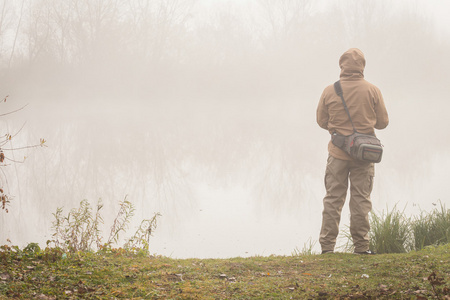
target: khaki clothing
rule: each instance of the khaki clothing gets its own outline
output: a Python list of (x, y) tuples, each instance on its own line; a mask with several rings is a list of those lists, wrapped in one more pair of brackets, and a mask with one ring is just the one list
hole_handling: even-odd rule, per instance
[[(364, 79), (363, 71), (365, 64), (365, 60), (362, 52), (357, 49), (351, 49), (343, 54), (339, 62), (341, 69), (340, 79), (344, 98), (357, 132), (368, 134), (374, 134), (374, 129), (383, 129), (388, 125), (389, 121), (387, 112), (381, 92), (378, 88)], [(353, 131), (349, 118), (343, 106), (342, 100), (336, 93), (333, 85), (330, 85), (323, 90), (317, 109), (317, 122), (319, 126), (329, 131), (331, 134), (335, 132), (344, 135), (350, 135)], [(328, 147), (329, 153), (336, 158), (347, 160), (352, 160), (347, 153), (333, 145), (330, 140)]]
[[(355, 248), (355, 252), (362, 252), (369, 249), (369, 237), (368, 233), (370, 229), (368, 214), (372, 207), (370, 196), (372, 190), (374, 173), (374, 164), (355, 160), (342, 150), (332, 144), (330, 139), (328, 146), (329, 154), (325, 177), (326, 195), (323, 200), (324, 207), (321, 232), (319, 240), (323, 251), (333, 251), (336, 243), (342, 209), (345, 202), (348, 188), (348, 184), (350, 180), (350, 230)], [(348, 49), (341, 57), (339, 63), (341, 69), (340, 78), (344, 98), (356, 130), (361, 133), (370, 134), (375, 134), (375, 129), (384, 129), (389, 123), (387, 111), (380, 90), (375, 86), (364, 79), (363, 73), (365, 65), (365, 59), (363, 53), (358, 49)], [(317, 122), (319, 126), (327, 130), (331, 134), (335, 132), (344, 135), (349, 135), (354, 131), (341, 99), (336, 93), (332, 84), (324, 89), (317, 108)]]
[(350, 192), (350, 231), (356, 252), (362, 252), (369, 249), (369, 238), (368, 233), (370, 228), (368, 214), (372, 208), (370, 196), (373, 187), (374, 167), (373, 163), (360, 162), (353, 160), (341, 160), (329, 155), (327, 163), (325, 178), (326, 195), (323, 201), (324, 205), (322, 224), (319, 241), (323, 251), (330, 251), (334, 250), (339, 229), (341, 213), (347, 194), (349, 178), (351, 183)]

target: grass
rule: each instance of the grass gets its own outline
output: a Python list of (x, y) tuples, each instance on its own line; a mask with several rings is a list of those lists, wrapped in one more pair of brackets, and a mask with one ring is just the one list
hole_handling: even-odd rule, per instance
[(444, 244), (450, 243), (450, 210), (447, 210), (444, 205), (440, 202), (440, 208), (435, 208), (431, 213), (426, 213), (422, 212), (420, 216), (415, 218), (413, 223), (411, 227), (415, 237), (414, 244), (416, 249), (420, 249), (427, 246), (431, 245), (435, 245)]
[(403, 213), (399, 211), (394, 207), (394, 209), (385, 213), (384, 212), (379, 216), (375, 214), (371, 214), (371, 220), (370, 249), (374, 250), (377, 253), (405, 253), (412, 249), (411, 242), (412, 237), (410, 229), (410, 220), (404, 217)]
[[(31, 243), (23, 249), (7, 246), (0, 246), (0, 299), (118, 299), (357, 299), (450, 299), (450, 211), (443, 206), (413, 219), (405, 219), (396, 208), (380, 215), (372, 214), (371, 219), (372, 248), (379, 253), (390, 253), (371, 256), (342, 253), (315, 255), (313, 251), (316, 242), (310, 238), (301, 250), (296, 248), (291, 256), (279, 256), (221, 259), (175, 259), (158, 256), (149, 256), (149, 240), (156, 227), (157, 213), (150, 219), (143, 220), (138, 230), (121, 248), (113, 248), (117, 243), (119, 233), (125, 233), (129, 220), (133, 214), (134, 207), (126, 199), (121, 202), (119, 211), (113, 223), (106, 243), (102, 243), (102, 236), (97, 227), (103, 220), (100, 214), (101, 204), (94, 211), (86, 201), (81, 201), (79, 209), (73, 209), (65, 217), (59, 208), (54, 215), (53, 238), (43, 251), (37, 243)], [(351, 246), (350, 236), (344, 251)]]
[[(391, 211), (383, 212), (379, 215), (372, 213), (370, 217), (371, 228), (370, 235), (370, 248), (378, 253), (404, 253), (413, 250), (419, 250), (429, 246), (441, 245), (450, 243), (450, 210), (445, 208), (444, 204), (440, 203), (440, 208), (436, 208), (429, 212), (422, 212), (421, 215), (411, 218), (406, 218), (403, 212), (398, 211), (395, 206)], [(347, 232), (343, 232), (348, 241), (344, 248), (348, 250), (347, 248), (352, 245), (351, 240), (351, 235)]]
[(297, 247), (293, 250), (292, 255), (294, 256), (298, 256), (303, 255), (303, 256), (307, 255), (311, 255), (316, 254), (313, 250), (317, 242), (315, 241), (310, 237), (304, 245), (302, 249), (301, 250)]
[(323, 255), (309, 255), (279, 256), (221, 259), (175, 259), (135, 254), (120, 248), (106, 251), (90, 252), (63, 253), (52, 247), (42, 251), (34, 247), (22, 250), (3, 246), (0, 252), (0, 299), (14, 298), (19, 299), (114, 299), (118, 298), (131, 299), (330, 299), (408, 299), (443, 298), (450, 295), (450, 245), (435, 247), (429, 247), (417, 252), (368, 256), (343, 253)]

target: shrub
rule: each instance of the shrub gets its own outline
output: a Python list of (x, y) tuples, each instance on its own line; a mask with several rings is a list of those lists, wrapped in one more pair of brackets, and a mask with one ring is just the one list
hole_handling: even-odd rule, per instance
[[(81, 201), (78, 209), (73, 209), (64, 217), (62, 208), (58, 208), (53, 215), (55, 219), (52, 224), (53, 234), (53, 239), (48, 241), (47, 244), (53, 243), (55, 247), (65, 252), (89, 251), (98, 250), (106, 250), (111, 249), (112, 245), (118, 243), (119, 239), (119, 234), (126, 231), (133, 216), (135, 210), (133, 204), (125, 198), (120, 204), (120, 209), (112, 224), (109, 236), (106, 243), (102, 243), (102, 234), (99, 228), (103, 220), (100, 212), (104, 205), (99, 201), (94, 214), (88, 200)], [(128, 250), (148, 252), (149, 246), (149, 240), (153, 232), (156, 228), (156, 221), (160, 214), (156, 213), (153, 218), (143, 220), (136, 232), (124, 245), (124, 249)]]
[[(20, 133), (23, 128), (23, 126), (16, 132), (12, 133), (8, 132), (4, 133), (5, 132), (0, 133), (0, 200), (0, 209), (8, 213), (8, 206), (13, 198), (8, 192), (4, 186), (7, 186), (8, 179), (6, 173), (2, 170), (11, 163), (23, 163), (27, 157), (24, 156), (23, 160), (19, 160), (15, 159), (15, 155), (5, 155), (6, 152), (12, 153), (16, 151), (24, 150), (32, 148), (41, 147), (46, 147), (45, 143), (46, 143), (45, 139), (40, 138), (40, 142), (33, 145), (29, 145), (15, 146), (12, 142), (16, 136)], [(29, 104), (13, 111), (5, 112), (0, 114), (0, 117), (15, 113), (25, 108)], [(5, 99), (0, 100), (0, 103), (6, 103), (8, 96), (3, 98)]]

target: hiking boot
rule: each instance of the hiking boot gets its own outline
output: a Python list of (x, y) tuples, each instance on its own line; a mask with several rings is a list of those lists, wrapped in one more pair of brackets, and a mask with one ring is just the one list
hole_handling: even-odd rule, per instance
[(321, 254), (334, 254), (334, 251), (332, 250), (324, 250), (324, 252), (323, 250)]
[(370, 250), (365, 250), (367, 251), (359, 252), (354, 252), (354, 254), (365, 255), (375, 255), (376, 253)]

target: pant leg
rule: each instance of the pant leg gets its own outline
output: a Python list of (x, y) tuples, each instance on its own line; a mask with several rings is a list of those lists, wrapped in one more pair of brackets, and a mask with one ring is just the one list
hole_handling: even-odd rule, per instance
[(372, 163), (359, 162), (353, 161), (350, 167), (350, 204), (349, 202), (350, 210), (350, 230), (355, 248), (355, 252), (362, 252), (369, 249), (369, 232), (370, 228), (369, 217), (368, 215), (372, 208), (370, 196), (373, 187), (374, 169), (374, 164)]
[(325, 178), (326, 195), (323, 200), (324, 209), (322, 215), (322, 225), (319, 240), (321, 245), (322, 251), (334, 250), (337, 236), (339, 232), (339, 226), (342, 208), (345, 202), (348, 187), (349, 161), (342, 160), (329, 156), (327, 163)]

